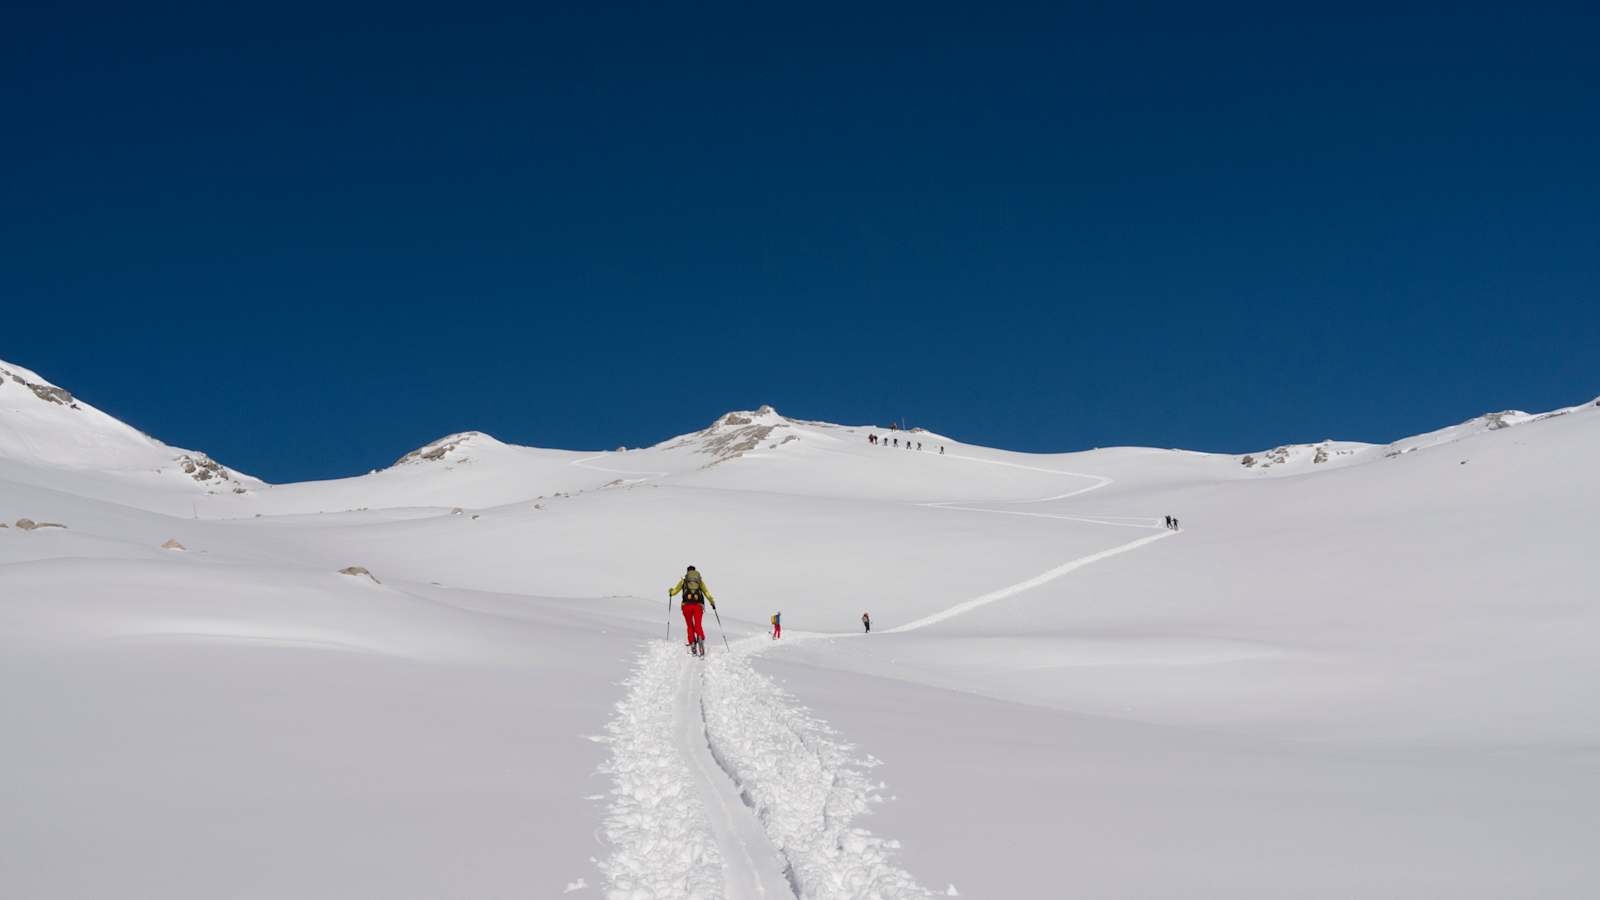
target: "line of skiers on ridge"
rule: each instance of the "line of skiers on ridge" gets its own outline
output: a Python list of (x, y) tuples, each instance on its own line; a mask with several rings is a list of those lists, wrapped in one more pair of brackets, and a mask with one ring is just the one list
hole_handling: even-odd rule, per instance
[[(893, 446), (897, 448), (902, 445), (899, 437), (891, 438), (884, 437), (876, 434), (868, 434), (869, 444), (884, 446)], [(905, 449), (921, 451), (923, 447), (921, 442), (914, 442), (907, 438), (904, 443)], [(939, 455), (944, 455), (945, 447), (941, 444), (938, 448)]]

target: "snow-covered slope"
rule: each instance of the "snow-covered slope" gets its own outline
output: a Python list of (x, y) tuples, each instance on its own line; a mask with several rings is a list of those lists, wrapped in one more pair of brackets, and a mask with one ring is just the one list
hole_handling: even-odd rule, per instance
[(264, 485), (255, 478), (235, 472), (199, 452), (170, 447), (104, 413), (24, 367), (0, 360), (0, 461), (12, 464), (6, 471), (9, 476), (39, 486), (165, 511), (183, 511), (199, 497), (218, 494), (243, 495)]
[[(935, 434), (792, 420), (765, 406), (644, 449), (586, 453), (515, 447), (475, 431), (434, 440), (376, 474), (273, 487), (231, 473), (222, 488), (183, 471), (183, 455), (64, 395), (31, 371), (0, 366), (0, 691), (0, 796), (0, 884), (7, 896), (316, 897), (734, 896), (877, 897), (1195, 897), (1585, 896), (1599, 890), (1588, 823), (1600, 798), (1593, 577), (1600, 411), (1592, 402), (1545, 416), (1487, 418), (1385, 447), (1328, 442), (1242, 457), (1133, 447), (1039, 456), (966, 445)], [(690, 562), (704, 569), (726, 633), (703, 664), (682, 654), (683, 620), (662, 594)], [(783, 611), (784, 639), (766, 638), (768, 616)], [(64, 528), (15, 528), (22, 517)]]
[(1596, 401), (1537, 414), (1531, 414), (1517, 410), (1509, 410), (1484, 414), (1461, 423), (1397, 441), (1384, 448), (1384, 455), (1391, 457), (1453, 442), (1477, 434), (1502, 430), (1529, 423), (1542, 421), (1583, 411), (1595, 405)]

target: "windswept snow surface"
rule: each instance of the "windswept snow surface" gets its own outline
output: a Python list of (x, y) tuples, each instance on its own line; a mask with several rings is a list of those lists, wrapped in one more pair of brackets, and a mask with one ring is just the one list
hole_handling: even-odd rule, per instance
[[(1600, 627), (1591, 557), (1600, 539), (1600, 411), (1592, 402), (1543, 415), (1496, 414), (1390, 445), (1290, 445), (1265, 469), (1234, 456), (1134, 448), (1034, 456), (971, 446), (936, 435), (791, 420), (766, 407), (644, 449), (598, 453), (517, 448), (475, 431), (441, 438), (377, 473), (329, 482), (269, 486), (138, 433), (20, 366), (1, 365), (0, 492), (0, 799), (0, 895), (24, 897), (751, 897), (993, 897), (1574, 897), (1600, 894), (1593, 842), (1600, 802)], [(705, 572), (728, 633), (699, 661), (682, 652), (683, 621), (661, 593), (691, 561)], [(868, 444), (868, 432), (924, 444), (922, 450)], [(765, 638), (768, 616), (783, 611), (784, 639)]]

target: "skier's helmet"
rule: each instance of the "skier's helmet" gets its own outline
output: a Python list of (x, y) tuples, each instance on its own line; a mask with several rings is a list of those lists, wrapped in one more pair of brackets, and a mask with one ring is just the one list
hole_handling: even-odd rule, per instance
[(693, 565), (688, 565), (686, 571), (696, 571), (696, 567)]

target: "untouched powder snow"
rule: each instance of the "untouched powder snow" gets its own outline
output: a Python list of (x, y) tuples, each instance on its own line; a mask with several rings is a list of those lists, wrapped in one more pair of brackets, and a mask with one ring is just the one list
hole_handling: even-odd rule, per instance
[[(1383, 447), (1346, 444), (1285, 445), (1271, 466), (1244, 466), (1238, 456), (1133, 448), (1034, 456), (969, 445), (933, 434), (795, 420), (763, 407), (644, 449), (598, 453), (519, 448), (474, 431), (443, 437), (376, 474), (325, 482), (269, 486), (140, 434), (21, 367), (0, 366), (0, 719), (9, 725), (0, 749), (0, 894), (23, 897), (748, 898), (1033, 897), (1583, 897), (1600, 891), (1592, 844), (1600, 787), (1595, 598), (1600, 410), (1592, 402), (1542, 415), (1496, 414)], [(703, 661), (683, 653), (681, 616), (660, 594), (692, 561), (705, 573), (722, 615)], [(784, 638), (764, 636), (782, 610)], [(913, 444), (869, 444), (869, 433)]]

